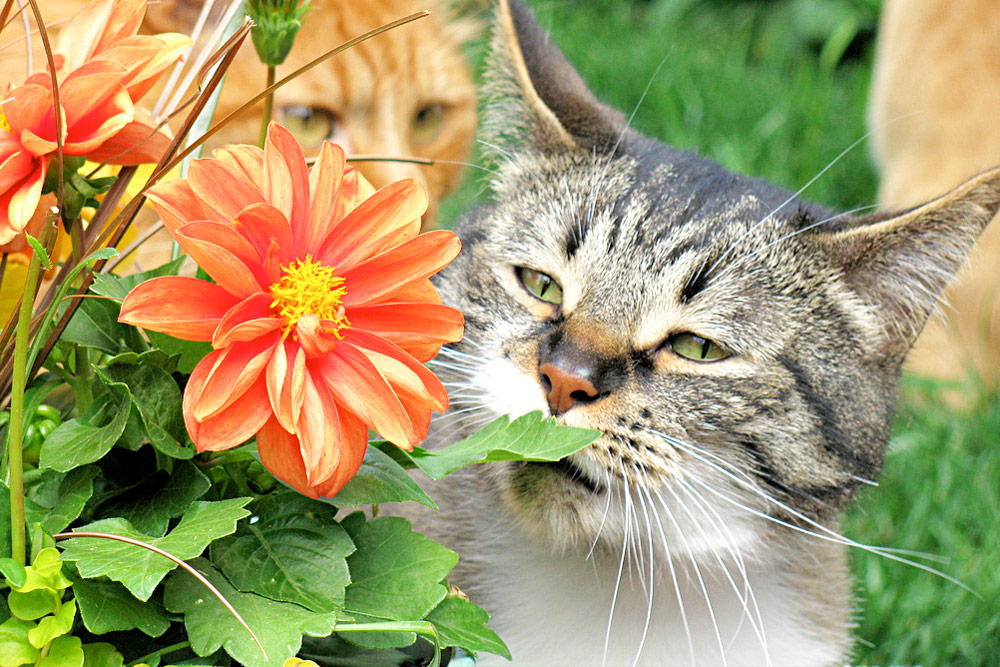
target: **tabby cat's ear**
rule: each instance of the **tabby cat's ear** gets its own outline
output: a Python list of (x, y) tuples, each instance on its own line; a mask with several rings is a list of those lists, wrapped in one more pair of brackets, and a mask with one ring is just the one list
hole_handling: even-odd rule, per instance
[(617, 143), (626, 124), (621, 114), (600, 103), (525, 7), (516, 0), (500, 0), (486, 72), (486, 104), (483, 131), (488, 142), (515, 153), (531, 148), (547, 154), (571, 150), (609, 150)]
[(907, 352), (936, 306), (943, 289), (963, 266), (977, 238), (1000, 209), (1000, 167), (979, 175), (944, 196), (901, 214), (887, 216), (878, 214), (855, 220), (847, 229), (819, 236), (839, 265), (848, 284), (861, 299), (876, 308), (880, 322), (873, 325), (881, 352), (889, 356), (901, 356)]

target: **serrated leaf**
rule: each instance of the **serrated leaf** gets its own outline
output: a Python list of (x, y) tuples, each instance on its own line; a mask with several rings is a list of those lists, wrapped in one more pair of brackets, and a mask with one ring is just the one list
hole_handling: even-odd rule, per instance
[(142, 424), (151, 444), (162, 453), (175, 458), (190, 459), (195, 453), (194, 448), (181, 445), (187, 438), (182, 416), (182, 395), (179, 387), (170, 374), (156, 366), (148, 364), (137, 365), (125, 364), (116, 364), (107, 366), (101, 373), (113, 382), (127, 386), (133, 402), (142, 420)]
[(433, 623), (438, 631), (441, 647), (457, 646), (473, 653), (485, 651), (511, 659), (509, 651), (502, 639), (486, 626), (490, 616), (484, 609), (467, 600), (457, 596), (449, 595), (427, 616), (427, 620)]
[(275, 601), (256, 594), (239, 592), (228, 583), (224, 577), (205, 560), (200, 558), (190, 563), (209, 580), (243, 617), (258, 636), (267, 653), (267, 661), (247, 632), (210, 592), (187, 572), (178, 571), (169, 578), (165, 586), (164, 599), (166, 608), (171, 612), (184, 614), (184, 620), (192, 650), (201, 657), (210, 655), (221, 647), (238, 662), (249, 667), (282, 665), (286, 659), (294, 656), (300, 648), (303, 635), (325, 636), (332, 632), (337, 622), (337, 613), (316, 613), (294, 604)]
[(141, 488), (145, 495), (138, 499), (132, 493), (127, 502), (117, 503), (108, 508), (107, 513), (125, 518), (139, 531), (157, 537), (163, 536), (167, 530), (170, 519), (182, 515), (191, 504), (207, 492), (211, 485), (209, 479), (193, 464), (187, 461), (181, 461), (175, 465), (172, 474), (159, 473), (165, 478), (162, 487), (149, 482)]
[[(153, 537), (139, 532), (126, 520), (119, 518), (105, 519), (75, 530), (112, 533), (147, 543), (185, 561), (200, 555), (214, 540), (234, 533), (238, 520), (250, 514), (244, 507), (251, 498), (236, 498), (218, 501), (196, 501), (185, 512), (177, 526), (164, 537)], [(140, 600), (147, 600), (165, 575), (177, 566), (174, 562), (145, 548), (106, 538), (81, 537), (68, 539), (63, 542), (63, 560), (76, 561), (79, 574), (87, 578), (106, 576), (123, 584)]]
[(127, 391), (116, 387), (111, 387), (100, 404), (96, 403), (82, 417), (65, 422), (52, 431), (43, 443), (40, 454), (40, 466), (62, 472), (66, 472), (97, 460), (104, 456), (113, 446), (124, 430), (131, 407), (131, 400)]
[(275, 600), (297, 603), (315, 612), (331, 612), (343, 607), (346, 587), (350, 580), (346, 557), (355, 550), (355, 546), (343, 528), (335, 521), (333, 508), (291, 492), (280, 492), (265, 498), (256, 509), (254, 522), (241, 522), (235, 535), (215, 541), (211, 548), (211, 558), (236, 588), (244, 592), (253, 592)]
[(522, 416), (511, 423), (506, 415), (497, 419), (470, 437), (443, 449), (430, 451), (417, 447), (408, 455), (415, 465), (432, 479), (439, 479), (460, 468), (470, 464), (497, 461), (523, 460), (530, 461), (557, 461), (580, 450), (600, 437), (602, 432), (559, 425), (551, 417), (543, 419), (540, 410)]
[(137, 629), (151, 637), (159, 637), (170, 627), (170, 620), (162, 604), (154, 598), (146, 601), (141, 601), (136, 598), (121, 584), (107, 579), (80, 579), (73, 582), (73, 591), (79, 607), (80, 615), (87, 629), (96, 634)]
[(25, 234), (26, 239), (33, 250), (34, 254), (38, 256), (41, 266), (46, 270), (50, 270), (52, 266), (49, 256), (44, 247), (39, 240), (34, 237), (30, 234)]
[(110, 354), (116, 354), (127, 348), (123, 341), (128, 337), (127, 326), (118, 322), (120, 305), (103, 297), (85, 298), (60, 336), (61, 340), (97, 349)]
[(323, 501), (339, 506), (350, 507), (391, 502), (415, 501), (437, 510), (437, 506), (431, 499), (409, 475), (404, 468), (389, 455), (375, 447), (368, 447), (361, 467), (355, 477), (348, 482), (335, 497)]
[(73, 469), (65, 474), (50, 470), (38, 469), (31, 484), (26, 477), (25, 484), (31, 504), (26, 504), (26, 517), (28, 525), (40, 523), (45, 532), (51, 535), (62, 531), (80, 516), (86, 503), (94, 493), (93, 481), (99, 472), (99, 467), (89, 465)]
[(350, 535), (358, 549), (348, 559), (352, 583), (347, 588), (345, 610), (352, 615), (360, 614), (381, 619), (406, 621), (423, 619), (446, 595), (447, 589), (441, 582), (459, 559), (455, 553), (412, 530), (408, 520), (397, 517), (376, 517), (366, 522)]

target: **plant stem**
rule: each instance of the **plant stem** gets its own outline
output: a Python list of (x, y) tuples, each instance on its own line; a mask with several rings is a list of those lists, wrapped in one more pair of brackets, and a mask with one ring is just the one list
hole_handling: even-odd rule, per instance
[(72, 250), (72, 260), (75, 266), (83, 259), (84, 245), (82, 219), (77, 219), (65, 224), (69, 228)]
[(182, 649), (190, 646), (190, 641), (182, 641), (150, 653), (132, 662), (128, 663), (128, 667), (133, 667), (137, 665), (150, 662), (154, 659)]
[(25, 524), (25, 509), (23, 479), (24, 394), (27, 383), (26, 371), (29, 343), (31, 313), (41, 265), (41, 259), (38, 253), (33, 253), (29, 265), (17, 323), (14, 353), (9, 434), (7, 447), (9, 466), (9, 481), (11, 529), (11, 557), (22, 565), (26, 565)]
[[(273, 112), (274, 92), (270, 91), (265, 98), (265, 106), (259, 138), (259, 147), (264, 148), (267, 135), (267, 129), (272, 117)], [(276, 77), (276, 67), (270, 64), (267, 68), (267, 75), (266, 88), (270, 88), (274, 85)]]
[(87, 348), (78, 344), (75, 348), (75, 368), (74, 381), (72, 385), (75, 397), (78, 415), (82, 415), (89, 409), (93, 402), (93, 394), (92, 383), (93, 375), (90, 363), (89, 352)]

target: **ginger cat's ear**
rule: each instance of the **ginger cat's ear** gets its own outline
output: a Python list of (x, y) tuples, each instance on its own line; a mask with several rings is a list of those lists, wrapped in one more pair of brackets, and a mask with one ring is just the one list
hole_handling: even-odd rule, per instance
[(484, 129), (488, 140), (515, 151), (530, 147), (546, 153), (571, 149), (608, 150), (616, 144), (626, 125), (622, 115), (599, 102), (590, 91), (582, 79), (544, 32), (527, 9), (516, 0), (500, 0), (487, 69), (486, 103)]
[(945, 195), (926, 204), (897, 215), (887, 216), (878, 214), (853, 220), (841, 231), (814, 235), (835, 259), (847, 283), (862, 300), (879, 311), (877, 330), (873, 332), (881, 352), (890, 357), (902, 357), (909, 349), (934, 310), (943, 289), (965, 263), (976, 240), (1000, 209), (1000, 167), (972, 179)]

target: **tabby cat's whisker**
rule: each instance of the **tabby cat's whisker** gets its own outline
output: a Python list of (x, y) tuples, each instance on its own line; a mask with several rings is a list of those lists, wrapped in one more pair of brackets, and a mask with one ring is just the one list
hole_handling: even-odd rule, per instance
[(623, 530), (621, 550), (614, 589), (607, 622), (606, 633), (601, 663), (602, 667), (607, 664), (607, 656), (610, 642), (612, 625), (621, 583), (628, 542), (628, 528), (629, 524), (628, 511), (629, 506), (625, 500), (627, 496), (627, 488), (622, 492), (623, 504), (626, 513), (625, 522), (625, 529)]
[(607, 490), (606, 495), (606, 501), (600, 524), (592, 541), (586, 556), (587, 560), (591, 559), (595, 548), (599, 540), (606, 523), (611, 505), (612, 495), (612, 479), (611, 472), (605, 468), (605, 482), (604, 486)]
[(652, 613), (656, 574), (654, 567), (654, 555), (652, 526), (647, 505), (655, 512), (655, 507), (649, 494), (648, 479), (646, 484), (637, 485), (640, 490), (640, 498), (645, 522), (649, 559), (647, 595), (647, 608), (640, 640), (633, 663), (633, 667), (637, 665), (647, 638)]
[(800, 195), (852, 150), (870, 137), (873, 131), (869, 131), (847, 147), (797, 191), (786, 199), (777, 207), (772, 210), (751, 226), (731, 244), (727, 248), (710, 266), (706, 273), (711, 274), (726, 257), (747, 237), (791, 202), (797, 200)]
[[(726, 547), (732, 557), (737, 569), (743, 578), (743, 595), (740, 595), (738, 586), (728, 573), (728, 568), (724, 569), (740, 600), (743, 604), (751, 624), (759, 640), (766, 659), (766, 664), (770, 665), (770, 657), (767, 647), (766, 638), (763, 626), (763, 618), (750, 582), (742, 552), (737, 546), (737, 542), (725, 522), (715, 509), (683, 476), (679, 476), (675, 481), (681, 491), (694, 501), (693, 505), (701, 511), (709, 523), (726, 535)], [(688, 509), (688, 503), (677, 500), (683, 508)], [(667, 489), (676, 497), (676, 491), (671, 487)], [(752, 613), (747, 606), (748, 602), (754, 607)]]

